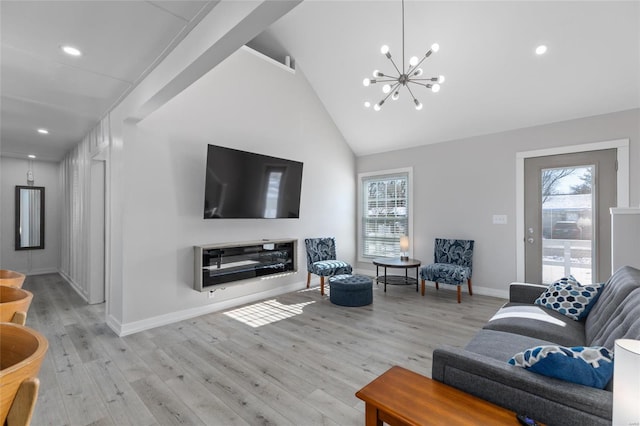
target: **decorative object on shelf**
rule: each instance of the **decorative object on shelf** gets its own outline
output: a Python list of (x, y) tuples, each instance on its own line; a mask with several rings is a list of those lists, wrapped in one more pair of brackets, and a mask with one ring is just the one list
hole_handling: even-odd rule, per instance
[[(388, 45), (383, 45), (379, 51), (389, 59), (398, 75), (392, 75), (386, 74), (378, 70), (373, 71), (373, 79), (367, 78), (363, 79), (363, 85), (367, 87), (372, 84), (383, 83), (382, 91), (386, 96), (372, 107), (378, 112), (389, 97), (393, 100), (397, 100), (400, 95), (400, 91), (402, 87), (406, 88), (411, 96), (417, 110), (421, 110), (423, 106), (414, 95), (409, 84), (413, 84), (426, 87), (434, 92), (438, 92), (445, 79), (442, 75), (428, 78), (424, 78), (422, 68), (419, 68), (423, 61), (431, 55), (439, 50), (439, 45), (435, 42), (422, 58), (413, 55), (409, 60), (408, 65), (405, 65), (404, 26), (404, 0), (402, 0), (402, 71), (397, 65), (392, 58)], [(364, 104), (367, 108), (372, 105), (367, 100)]]
[(613, 390), (613, 416), (612, 420), (614, 425), (628, 425), (637, 424), (640, 419), (640, 406), (638, 402), (640, 399), (640, 376), (638, 373), (640, 366), (640, 341), (631, 339), (619, 339), (615, 341), (615, 348), (614, 352), (615, 356)]
[(407, 235), (404, 235), (400, 237), (400, 241), (401, 261), (408, 261), (409, 257), (408, 255), (409, 247), (409, 239)]

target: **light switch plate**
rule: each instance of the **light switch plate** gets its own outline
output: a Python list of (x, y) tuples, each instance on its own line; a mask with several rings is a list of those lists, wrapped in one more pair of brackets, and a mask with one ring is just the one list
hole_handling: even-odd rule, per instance
[(497, 224), (502, 225), (507, 224), (507, 215), (493, 215), (493, 224)]

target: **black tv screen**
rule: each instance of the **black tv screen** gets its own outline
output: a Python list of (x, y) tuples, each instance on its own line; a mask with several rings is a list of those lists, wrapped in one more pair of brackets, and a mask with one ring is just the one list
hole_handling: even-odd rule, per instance
[(208, 145), (205, 187), (204, 219), (220, 218), (299, 218), (299, 212), (303, 163), (214, 145)]

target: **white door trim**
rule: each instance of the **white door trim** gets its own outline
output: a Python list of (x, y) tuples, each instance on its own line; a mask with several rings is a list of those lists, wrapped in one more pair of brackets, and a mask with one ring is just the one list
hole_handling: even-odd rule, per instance
[(629, 139), (618, 139), (616, 140), (606, 141), (586, 144), (565, 146), (531, 151), (520, 152), (516, 153), (516, 255), (517, 259), (516, 268), (516, 281), (524, 282), (525, 254), (524, 207), (524, 163), (526, 158), (592, 151), (616, 148), (618, 165), (617, 176), (617, 207), (629, 207)]

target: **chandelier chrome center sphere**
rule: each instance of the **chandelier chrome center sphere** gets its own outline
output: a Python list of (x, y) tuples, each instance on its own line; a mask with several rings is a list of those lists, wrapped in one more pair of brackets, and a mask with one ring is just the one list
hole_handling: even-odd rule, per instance
[[(442, 75), (434, 77), (423, 77), (423, 70), (419, 67), (429, 56), (439, 51), (439, 45), (435, 42), (422, 58), (415, 56), (411, 57), (405, 68), (404, 29), (404, 0), (402, 0), (402, 69), (401, 71), (392, 58), (388, 45), (383, 45), (380, 50), (383, 55), (390, 61), (396, 71), (397, 75), (386, 74), (378, 70), (373, 71), (373, 79), (367, 78), (363, 79), (363, 84), (366, 88), (372, 84), (383, 83), (382, 90), (386, 96), (372, 107), (378, 112), (389, 97), (393, 100), (397, 100), (400, 95), (400, 88), (405, 87), (411, 96), (417, 110), (421, 110), (423, 106), (417, 99), (411, 89), (411, 85), (423, 86), (433, 92), (438, 92), (445, 79)], [(364, 104), (367, 108), (372, 105), (367, 100)]]

